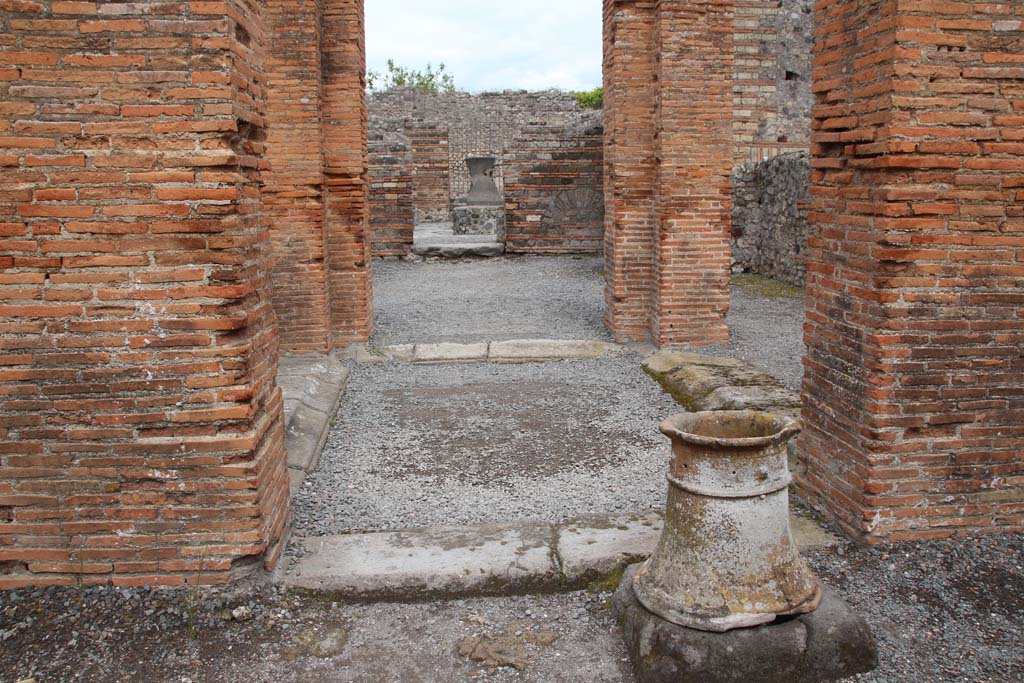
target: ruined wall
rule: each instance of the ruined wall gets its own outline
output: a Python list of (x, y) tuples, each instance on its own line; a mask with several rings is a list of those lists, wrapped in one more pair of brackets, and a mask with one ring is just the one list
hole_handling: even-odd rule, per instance
[[(409, 88), (404, 88), (371, 95), (369, 105), (374, 124), (392, 125), (409, 120), (441, 127), (448, 132), (448, 153), (449, 199), (462, 198), (469, 191), (470, 179), (464, 159), (470, 156), (494, 156), (499, 157), (529, 123), (560, 123), (583, 112), (574, 98), (568, 93), (554, 90), (537, 92), (513, 91), (473, 95), (463, 92), (434, 94)], [(500, 166), (495, 178), (500, 190), (503, 182)]]
[(263, 224), (259, 164), (264, 148), (263, 28), (256, 6), (247, 2), (93, 3), (24, 0), (0, 5), (0, 188), (0, 528), (0, 588), (45, 584), (179, 585), (185, 582), (224, 583), (244, 568), (275, 563), (289, 508), (280, 393), (275, 384), (277, 340), (269, 288), (269, 237)]
[(449, 192), (449, 142), (447, 129), (439, 125), (418, 121), (410, 124), (405, 129), (413, 148), (413, 189), (414, 223), (445, 222), (451, 220)]
[(601, 112), (591, 112), (570, 125), (532, 125), (511, 144), (502, 159), (505, 177), (506, 251), (513, 253), (576, 253), (599, 252), (603, 249), (604, 215), (603, 192), (603, 133)]
[(735, 168), (732, 175), (733, 193), (732, 225), (733, 233), (733, 272), (749, 272), (767, 276), (798, 287), (804, 287), (806, 264), (810, 165), (809, 156), (804, 153), (787, 153), (759, 163), (749, 163)]
[(414, 153), (409, 139), (400, 133), (386, 132), (374, 132), (369, 139), (369, 202), (370, 228), (373, 238), (373, 256), (403, 256), (410, 252), (413, 241), (414, 212), (413, 205), (413, 187)]
[(813, 127), (813, 202), (809, 243), (803, 430), (796, 447), (807, 468), (804, 489), (850, 533), (874, 542), (1020, 530), (1024, 525), (1024, 274), (1024, 6), (1017, 0), (993, 0), (983, 3), (924, 0), (819, 0), (815, 80), (818, 100)]
[(781, 153), (806, 150), (809, 144), (811, 110), (813, 103), (811, 88), (811, 50), (813, 43), (813, 0), (735, 0), (734, 114), (735, 164), (740, 165), (763, 160)]

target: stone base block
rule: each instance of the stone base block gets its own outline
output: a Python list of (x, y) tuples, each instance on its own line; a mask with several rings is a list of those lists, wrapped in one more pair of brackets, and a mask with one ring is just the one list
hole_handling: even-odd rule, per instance
[(493, 235), (500, 241), (504, 241), (505, 229), (505, 209), (500, 206), (461, 205), (454, 207), (452, 211), (453, 231), (457, 235), (476, 234)]
[(863, 619), (853, 611), (836, 595), (826, 588), (820, 607), (813, 613), (783, 620), (755, 628), (739, 629), (722, 633), (712, 633), (680, 626), (667, 621), (646, 610), (637, 599), (632, 587), (634, 575), (639, 565), (632, 565), (627, 570), (613, 600), (613, 608), (623, 628), (625, 640), (639, 683), (814, 683), (836, 680), (871, 670), (877, 666), (877, 655), (873, 639)]

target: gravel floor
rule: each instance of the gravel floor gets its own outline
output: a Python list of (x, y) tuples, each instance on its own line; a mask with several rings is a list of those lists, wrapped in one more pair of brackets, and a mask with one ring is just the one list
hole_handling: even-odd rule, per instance
[(601, 340), (610, 338), (604, 324), (603, 259), (599, 256), (516, 256), (473, 260), (432, 260), (416, 263), (375, 259), (373, 263), (375, 330), (372, 343), (380, 346), (405, 343), (470, 342), (532, 338)]
[[(375, 345), (423, 342), (470, 342), (533, 338), (579, 339), (611, 339), (604, 322), (603, 261), (600, 256), (516, 256), (499, 258), (457, 261), (433, 260), (416, 263), (374, 260)], [(802, 374), (804, 299), (766, 296), (749, 287), (734, 284), (728, 323), (731, 334), (729, 345), (704, 347), (699, 352), (739, 357), (763, 368), (792, 389), (799, 389)]]
[(665, 494), (664, 470), (670, 443), (658, 430), (659, 421), (681, 409), (641, 369), (639, 355), (629, 353), (597, 360), (525, 364), (429, 365), (356, 365), (319, 466), (308, 478), (294, 501), (296, 530), (307, 535), (492, 521), (537, 520), (557, 521), (592, 512), (633, 511), (662, 506)]
[[(167, 591), (65, 588), (0, 593), (0, 681), (7, 683), (35, 676), (38, 683), (74, 682), (191, 683), (444, 683), (476, 681), (559, 683), (633, 683), (617, 628), (606, 606), (608, 595), (587, 593), (402, 604), (349, 605), (273, 589), (239, 600)], [(1024, 619), (1024, 541), (1020, 535), (898, 545), (884, 548), (848, 546), (809, 553), (810, 566), (866, 617), (879, 645), (880, 668), (851, 680), (863, 683), (1020, 683), (1024, 669), (1024, 644), (1019, 631)], [(507, 667), (493, 669), (456, 653), (461, 640), (485, 634), (523, 640), (523, 672)], [(224, 620), (224, 609), (242, 606), (250, 612), (246, 621)], [(549, 645), (529, 641), (551, 632), (559, 638)]]
[[(13, 683), (34, 675), (37, 683), (449, 683), (457, 681), (544, 683), (631, 683), (633, 679), (618, 629), (606, 605), (609, 594), (581, 593), (404, 604), (343, 604), (312, 597), (269, 590), (238, 602), (193, 596), (186, 592), (56, 589), (0, 595), (0, 627), (16, 625), (16, 632), (0, 645), (0, 681)], [(522, 670), (460, 655), (458, 647), (486, 634), (508, 650)], [(238, 607), (248, 611), (244, 622), (222, 616)]]
[(766, 371), (791, 389), (799, 390), (803, 374), (802, 361), (805, 351), (803, 340), (804, 298), (767, 297), (745, 286), (734, 285), (731, 289), (731, 304), (727, 321), (730, 331), (730, 342), (726, 345), (701, 347), (695, 351), (712, 355), (727, 355), (745, 360)]

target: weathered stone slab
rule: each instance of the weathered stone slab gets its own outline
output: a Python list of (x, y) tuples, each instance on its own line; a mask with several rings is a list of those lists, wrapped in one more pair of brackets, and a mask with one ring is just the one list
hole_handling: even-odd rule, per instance
[(452, 343), (422, 344), (416, 345), (412, 362), (421, 363), (474, 362), (485, 361), (488, 355), (489, 344), (485, 343), (463, 344)]
[(793, 416), (798, 416), (800, 408), (800, 398), (798, 393), (787, 388), (769, 374), (741, 360), (709, 356), (684, 352), (661, 351), (644, 360), (643, 369), (651, 376), (686, 409), (692, 411), (715, 410), (760, 410)]
[(358, 363), (384, 363), (392, 361), (411, 361), (413, 358), (415, 346), (411, 344), (407, 344), (379, 347), (370, 347), (360, 344), (340, 349), (334, 352), (337, 358), (345, 360), (352, 360)]
[(284, 398), (286, 448), (290, 473), (292, 494), (300, 487), (305, 474), (316, 467), (329, 431), (331, 419), (335, 413), (349, 376), (349, 370), (337, 359), (330, 356), (308, 354), (284, 356), (280, 359), (277, 380)]
[(594, 515), (564, 522), (556, 527), (556, 555), (566, 582), (572, 587), (582, 587), (592, 582), (601, 580), (631, 564), (647, 558), (657, 545), (663, 525), (662, 514), (652, 512), (647, 514), (619, 515)]
[(877, 655), (873, 639), (863, 619), (852, 611), (835, 593), (826, 589), (819, 608), (811, 613), (754, 628), (742, 628), (722, 633), (702, 631), (673, 624), (646, 610), (637, 599), (632, 587), (634, 576), (639, 564), (628, 568), (613, 599), (613, 608), (622, 625), (626, 644), (639, 683), (734, 683), (748, 681), (763, 683), (815, 683), (840, 679), (871, 670), (877, 666)]
[(283, 580), (290, 586), (328, 592), (343, 593), (346, 597), (366, 599), (405, 599), (429, 597), (524, 593), (557, 589), (561, 579), (551, 555), (551, 526), (546, 524), (524, 523), (512, 525), (485, 525), (473, 527), (428, 529), (307, 538), (299, 541), (306, 552), (287, 573)]
[[(592, 582), (602, 580), (632, 563), (644, 560), (652, 554), (657, 546), (663, 524), (662, 513), (653, 511), (645, 514), (593, 515), (567, 521), (556, 527), (556, 554), (568, 587), (582, 587)], [(794, 539), (800, 550), (834, 546), (842, 541), (811, 518), (790, 514), (790, 524)]]
[(479, 241), (475, 242), (449, 242), (424, 244), (420, 243), (415, 244), (414, 249), (415, 254), (426, 257), (453, 258), (480, 258), (500, 256), (505, 253), (505, 244), (495, 241)]
[(511, 341), (491, 342), (489, 352), (489, 358), (492, 362), (515, 363), (550, 360), (596, 358), (608, 354), (620, 352), (623, 348), (618, 345), (599, 341), (573, 340), (515, 340)]

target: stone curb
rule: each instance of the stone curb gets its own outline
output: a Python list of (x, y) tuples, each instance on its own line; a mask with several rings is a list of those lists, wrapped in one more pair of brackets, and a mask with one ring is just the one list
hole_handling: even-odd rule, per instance
[(465, 344), (453, 343), (411, 344), (370, 348), (360, 345), (352, 346), (335, 352), (336, 358), (363, 363), (383, 363), (395, 361), (426, 364), (491, 362), (508, 364), (597, 358), (622, 352), (631, 347), (602, 341), (580, 340), (543, 340), (523, 340), (497, 341)]
[[(577, 590), (606, 582), (611, 585), (628, 565), (645, 559), (654, 549), (661, 534), (662, 516), (655, 512), (639, 514), (590, 515), (555, 525), (546, 523), (490, 524), (461, 527), (415, 529), (330, 536), (293, 538), (293, 546), (299, 548), (299, 557), (278, 578), (286, 586), (339, 595), (352, 599), (391, 601), (539, 593)], [(807, 518), (792, 516), (794, 537), (802, 549), (833, 546), (840, 540)]]
[(799, 418), (801, 404), (799, 392), (788, 389), (771, 375), (744, 361), (732, 358), (664, 350), (656, 353), (643, 360), (643, 369), (683, 406), (690, 411), (739, 410), (760, 410)]
[(312, 471), (317, 465), (350, 373), (349, 369), (333, 357), (324, 355), (295, 355), (282, 357), (279, 362), (278, 383), (283, 393), (286, 433), (286, 447), (290, 480), (291, 495), (295, 495), (308, 472)]

